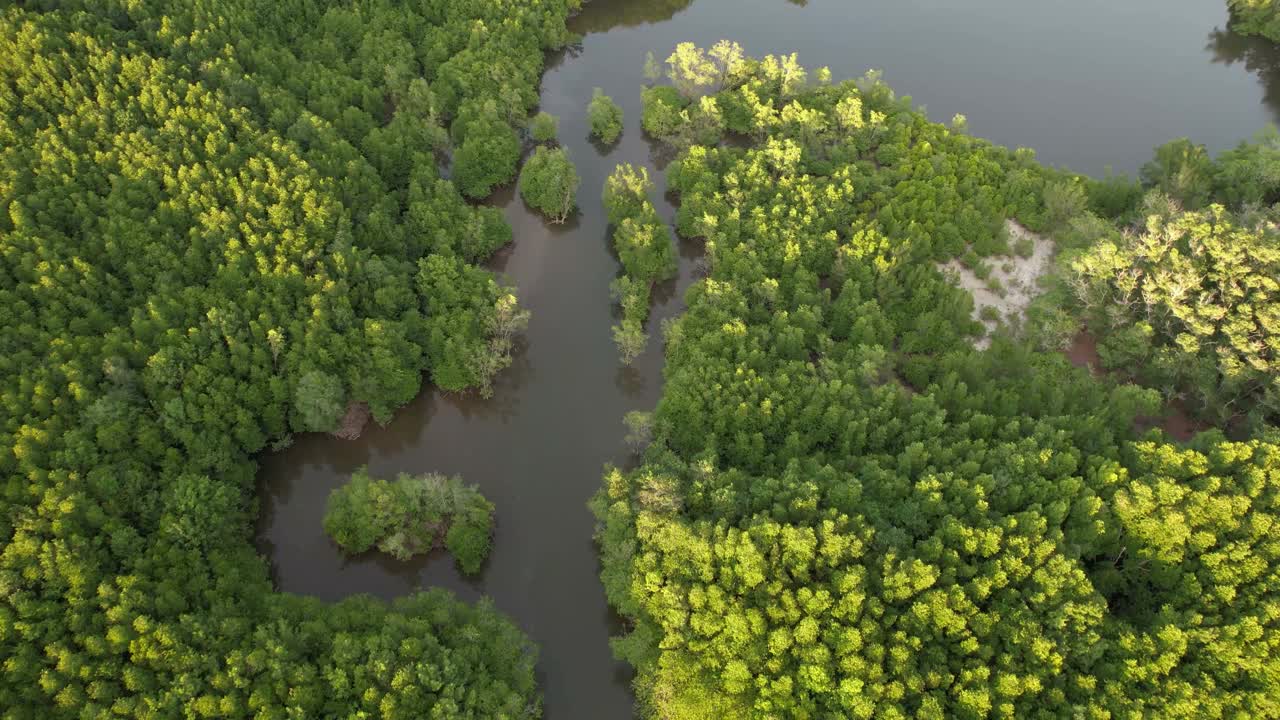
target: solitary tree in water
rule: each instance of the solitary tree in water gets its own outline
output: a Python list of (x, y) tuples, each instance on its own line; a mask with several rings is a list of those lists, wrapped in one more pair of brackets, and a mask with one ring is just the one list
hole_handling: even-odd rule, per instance
[(588, 107), (588, 118), (592, 134), (608, 145), (613, 143), (622, 132), (623, 113), (620, 107), (607, 95), (599, 88), (594, 88), (593, 97)]
[(401, 473), (394, 481), (371, 478), (366, 467), (361, 467), (347, 484), (334, 490), (329, 496), (323, 521), (326, 532), (348, 553), (359, 554), (374, 547), (401, 560), (430, 551), (443, 543), (464, 572), (471, 574), (478, 572), (489, 551), (494, 507), (475, 487), (464, 486), (459, 477), (436, 474), (413, 476)]
[(549, 149), (545, 147), (538, 147), (522, 169), (519, 182), (519, 188), (522, 198), (532, 207), (554, 222), (563, 223), (576, 206), (575, 197), (580, 181), (574, 166), (562, 148)]
[(646, 53), (643, 69), (643, 75), (650, 84), (656, 82), (662, 77), (662, 70), (652, 51)]

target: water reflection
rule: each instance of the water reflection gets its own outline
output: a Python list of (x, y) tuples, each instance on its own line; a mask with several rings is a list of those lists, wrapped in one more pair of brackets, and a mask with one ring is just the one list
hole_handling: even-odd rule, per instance
[(1209, 35), (1209, 41), (1205, 48), (1211, 53), (1214, 62), (1230, 66), (1240, 63), (1249, 72), (1257, 76), (1258, 82), (1263, 88), (1262, 102), (1270, 111), (1274, 120), (1280, 123), (1280, 45), (1259, 37), (1240, 35), (1228, 29), (1215, 28)]
[(693, 0), (591, 0), (584, 4), (581, 12), (571, 20), (571, 29), (575, 32), (581, 34), (604, 32), (617, 27), (632, 27), (670, 20), (679, 12), (691, 5)]

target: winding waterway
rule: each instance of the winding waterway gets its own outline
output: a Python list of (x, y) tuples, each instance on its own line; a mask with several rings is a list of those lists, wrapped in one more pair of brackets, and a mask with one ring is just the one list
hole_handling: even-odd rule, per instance
[[(1033, 147), (1044, 162), (1098, 175), (1108, 166), (1133, 174), (1150, 155), (1152, 146), (1184, 134), (1216, 151), (1229, 147), (1280, 118), (1280, 55), (1272, 45), (1227, 34), (1222, 0), (1020, 0), (879, 0), (870, 3), (847, 0), (593, 0), (570, 25), (584, 36), (580, 46), (550, 58), (542, 89), (542, 109), (560, 116), (560, 139), (576, 162), (582, 179), (579, 215), (564, 226), (546, 225), (507, 190), (494, 198), (515, 230), (515, 242), (490, 263), (516, 287), (533, 317), (512, 368), (501, 375), (490, 400), (426, 390), (386, 427), (372, 426), (355, 442), (317, 435), (301, 436), (289, 449), (261, 458), (259, 543), (280, 589), (333, 600), (361, 592), (391, 599), (431, 585), (447, 587), (468, 601), (487, 596), (540, 645), (539, 677), (549, 720), (631, 717), (630, 672), (611, 657), (607, 638), (618, 630), (603, 598), (586, 501), (597, 488), (604, 463), (627, 461), (621, 419), (628, 410), (653, 408), (662, 389), (658, 323), (679, 312), (682, 292), (694, 278), (699, 248), (682, 242), (680, 279), (660, 289), (650, 326), (654, 340), (632, 368), (620, 368), (610, 334), (609, 284), (619, 271), (600, 202), (601, 183), (619, 161), (647, 165), (662, 189), (657, 149), (641, 136), (639, 95), (645, 51), (664, 57), (677, 42), (736, 39), (753, 55), (796, 51), (808, 67), (827, 65), (839, 79), (879, 67), (891, 85), (926, 105), (934, 120), (966, 114), (971, 132), (1003, 144)], [(492, 556), (478, 580), (463, 579), (443, 553), (404, 563), (375, 554), (346, 560), (322, 532), (321, 519), (327, 493), (365, 463), (376, 476), (434, 471), (460, 474), (497, 505), (498, 526)], [(605, 149), (588, 141), (584, 110), (594, 87), (602, 87), (625, 109), (626, 129), (617, 145)], [(672, 206), (657, 197), (660, 212), (670, 221)]]

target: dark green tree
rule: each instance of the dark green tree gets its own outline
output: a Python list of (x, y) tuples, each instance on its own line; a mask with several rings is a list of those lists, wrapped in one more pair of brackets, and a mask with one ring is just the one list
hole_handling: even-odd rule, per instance
[(599, 88), (595, 88), (587, 110), (589, 126), (592, 134), (604, 143), (611, 144), (616, 141), (623, 129), (623, 113), (621, 108), (607, 95)]
[(563, 148), (550, 149), (539, 146), (526, 161), (520, 175), (519, 186), (520, 193), (525, 202), (546, 217), (557, 223), (563, 223), (576, 207), (576, 195), (580, 182), (576, 169)]

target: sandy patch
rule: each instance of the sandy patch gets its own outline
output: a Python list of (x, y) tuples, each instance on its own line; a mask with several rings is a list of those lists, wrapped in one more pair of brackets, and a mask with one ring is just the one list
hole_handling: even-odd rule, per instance
[(330, 432), (332, 436), (344, 440), (354, 440), (359, 438), (370, 417), (370, 411), (368, 403), (353, 401), (348, 404), (346, 411), (337, 428)]
[(988, 335), (974, 340), (975, 348), (984, 349), (990, 345), (989, 335), (998, 325), (997, 321), (982, 318), (983, 308), (993, 307), (1002, 319), (1020, 319), (1030, 303), (1040, 292), (1039, 279), (1049, 271), (1054, 248), (1052, 241), (1028, 230), (1013, 220), (1006, 220), (1010, 246), (1015, 247), (1023, 239), (1031, 241), (1032, 251), (1028, 257), (1013, 255), (988, 257), (984, 260), (991, 270), (987, 280), (981, 279), (956, 258), (939, 265), (939, 269), (951, 278), (956, 285), (970, 292), (974, 300), (973, 317), (986, 327)]

